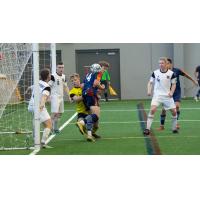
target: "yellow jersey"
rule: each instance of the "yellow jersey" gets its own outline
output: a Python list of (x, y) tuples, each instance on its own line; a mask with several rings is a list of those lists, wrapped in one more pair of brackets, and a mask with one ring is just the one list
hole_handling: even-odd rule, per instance
[[(86, 108), (83, 102), (84, 101), (79, 101), (81, 102), (77, 102), (76, 105), (76, 110), (79, 114), (80, 113), (88, 114), (88, 111), (87, 113)], [(82, 96), (82, 88), (78, 87), (75, 87), (71, 89), (69, 93), (70, 96), (74, 96), (72, 95), (78, 96)]]

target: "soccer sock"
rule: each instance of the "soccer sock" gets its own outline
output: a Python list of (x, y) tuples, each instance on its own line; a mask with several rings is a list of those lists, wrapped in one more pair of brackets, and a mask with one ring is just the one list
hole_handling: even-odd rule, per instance
[(181, 111), (177, 111), (177, 120), (179, 120), (180, 112)]
[(85, 120), (84, 118), (86, 124), (86, 128), (88, 131), (92, 131), (93, 125), (95, 123), (98, 121), (98, 116), (96, 114), (92, 114), (87, 116), (86, 116)]
[(92, 136), (92, 131), (87, 131), (87, 134), (90, 136)]
[(106, 101), (108, 99), (108, 95), (106, 91), (104, 94)]
[(166, 115), (162, 115), (161, 113), (160, 118), (160, 123), (163, 127), (165, 123), (165, 121)]
[(176, 130), (177, 120), (177, 115), (173, 116), (172, 117), (172, 130)]
[(41, 143), (45, 144), (46, 141), (49, 135), (51, 130), (49, 128), (45, 128), (43, 131), (43, 135), (42, 138)]
[(148, 117), (147, 121), (147, 125), (146, 129), (150, 130), (151, 126), (153, 121), (154, 115), (149, 114)]
[(53, 130), (58, 130), (58, 118), (54, 118), (53, 121)]

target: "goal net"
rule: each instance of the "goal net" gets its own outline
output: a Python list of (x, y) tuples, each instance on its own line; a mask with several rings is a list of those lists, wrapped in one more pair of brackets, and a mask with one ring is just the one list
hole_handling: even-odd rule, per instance
[[(33, 117), (32, 113), (28, 112), (28, 103), (31, 96), (31, 91), (30, 89), (33, 84), (33, 71), (34, 73), (33, 64), (33, 57), (32, 44), (24, 43), (1, 43), (0, 46), (0, 150), (27, 149), (34, 148), (33, 128), (34, 124), (33, 121)], [(50, 44), (39, 44), (39, 70), (46, 68), (51, 68), (51, 57)]]

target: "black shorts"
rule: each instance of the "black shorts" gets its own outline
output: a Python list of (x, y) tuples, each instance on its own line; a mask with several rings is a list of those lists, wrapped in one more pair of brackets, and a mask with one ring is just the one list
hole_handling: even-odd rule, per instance
[(83, 118), (83, 119), (89, 114), (82, 113), (78, 113), (77, 118), (77, 122), (79, 118)]

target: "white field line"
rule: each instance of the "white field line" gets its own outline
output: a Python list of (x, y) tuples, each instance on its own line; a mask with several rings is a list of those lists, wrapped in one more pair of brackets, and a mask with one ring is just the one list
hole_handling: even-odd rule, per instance
[[(125, 122), (117, 121), (113, 121), (101, 122), (100, 120), (100, 124), (131, 124), (143, 122), (147, 122), (145, 121), (123, 121)], [(200, 120), (200, 119), (196, 119), (198, 120), (177, 120), (180, 122), (199, 122)], [(156, 120), (152, 122), (159, 123), (161, 122), (157, 120)], [(167, 122), (171, 122), (171, 120), (164, 120)], [(74, 123), (68, 123), (71, 125), (76, 124)]]
[[(59, 131), (62, 131), (73, 119), (77, 116), (77, 112), (75, 113), (73, 114), (75, 115), (70, 116), (72, 117), (68, 119), (59, 129)], [(57, 135), (55, 134), (52, 135), (47, 139), (46, 144), (47, 144)], [(40, 150), (40, 148), (36, 149), (29, 155), (36, 155)]]
[[(101, 112), (131, 112), (141, 110), (147, 110), (148, 112), (149, 109), (150, 108), (146, 109), (115, 109), (101, 110)], [(181, 108), (181, 110), (200, 110), (200, 107), (195, 107), (197, 108)], [(71, 112), (75, 110), (67, 109), (67, 110), (63, 110), (65, 111), (68, 112), (66, 111), (70, 112), (71, 110)], [(163, 109), (156, 109), (161, 111)]]
[[(99, 140), (114, 140), (129, 139), (144, 139), (145, 136), (125, 136), (123, 137), (103, 137)], [(200, 136), (196, 136), (192, 135), (188, 136), (183, 136), (179, 134), (175, 135), (159, 135), (161, 136), (156, 135), (156, 138), (200, 138)], [(68, 138), (64, 139), (62, 137), (62, 142), (63, 140), (66, 141), (82, 141), (82, 139), (69, 138), (67, 139)], [(149, 137), (151, 137), (150, 135)]]

